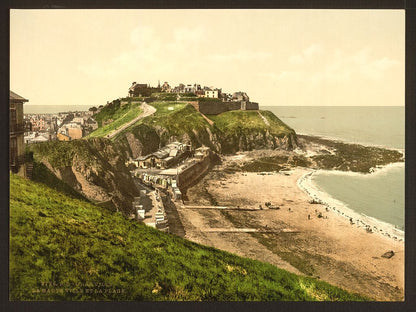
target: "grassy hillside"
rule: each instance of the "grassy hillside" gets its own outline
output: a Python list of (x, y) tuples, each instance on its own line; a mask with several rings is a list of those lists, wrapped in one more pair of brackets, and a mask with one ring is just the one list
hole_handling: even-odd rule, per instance
[(282, 122), (279, 118), (269, 111), (244, 111), (236, 110), (222, 113), (218, 115), (209, 115), (208, 117), (214, 122), (214, 126), (218, 131), (223, 153), (234, 153), (240, 150), (249, 150), (267, 148), (276, 149), (274, 148), (290, 149), (297, 145), (297, 140), (295, 131)]
[(71, 198), (42, 184), (25, 180), (11, 173), (10, 178), (10, 278), (9, 287), (11, 300), (278, 300), (364, 300), (359, 296), (350, 294), (326, 283), (309, 278), (297, 276), (265, 263), (235, 256), (229, 253), (196, 244), (175, 236), (163, 233), (137, 222), (123, 218), (120, 214), (110, 212), (84, 201)]
[[(129, 127), (115, 136), (114, 140), (122, 144), (125, 134), (129, 132), (133, 133), (136, 138), (145, 139), (151, 132), (157, 136), (157, 146), (164, 145), (172, 140), (172, 139), (191, 142), (196, 146), (204, 144), (210, 147), (214, 150), (218, 150), (214, 145), (215, 138), (211, 135), (215, 130), (202, 116), (193, 106), (185, 102), (175, 101), (167, 101), (165, 102), (157, 101), (149, 104), (156, 108), (155, 114), (142, 119), (133, 125)], [(146, 146), (155, 142), (149, 142), (145, 140), (141, 143)], [(153, 141), (156, 140), (152, 134)]]
[[(124, 124), (129, 122), (143, 112), (140, 108), (141, 104), (141, 98), (127, 98), (121, 100), (129, 102), (121, 106), (121, 101), (115, 101), (103, 107), (100, 112), (95, 115), (94, 117), (98, 124), (99, 128), (92, 132), (88, 137), (103, 137), (109, 134), (116, 129)], [(112, 122), (103, 126), (104, 122), (108, 122), (110, 121)]]
[[(156, 109), (156, 113), (140, 120), (117, 134), (111, 141), (117, 142), (122, 150), (126, 152), (126, 157), (135, 157), (155, 151), (158, 147), (174, 140), (190, 143), (194, 146), (206, 145), (216, 152), (223, 153), (231, 153), (241, 150), (249, 150), (261, 148), (278, 148), (289, 149), (297, 145), (295, 132), (269, 111), (262, 111), (260, 116), (259, 111), (232, 111), (216, 115), (207, 116), (214, 122), (213, 126), (191, 105), (186, 102), (190, 100), (196, 100), (196, 97), (185, 96), (178, 100), (176, 94), (154, 93), (148, 98), (127, 98), (115, 101), (103, 107), (99, 113), (95, 115), (100, 127), (88, 137), (103, 137), (109, 134), (114, 130), (133, 119), (139, 114), (138, 101), (143, 99)], [(105, 121), (113, 121), (102, 127)], [(121, 107), (122, 101), (129, 101)], [(212, 99), (197, 99), (201, 101)]]
[(272, 134), (282, 136), (293, 133), (294, 131), (277, 117), (269, 111), (260, 111), (261, 115), (267, 120), (268, 124), (264, 121), (257, 111), (242, 111), (237, 110), (218, 114), (220, 115), (209, 115), (208, 117), (215, 122), (215, 124), (222, 132), (229, 134), (237, 134), (253, 132), (253, 131), (263, 132), (267, 129)]
[(163, 127), (170, 133), (174, 135), (180, 135), (185, 133), (189, 133), (193, 130), (197, 131), (210, 126), (206, 120), (201, 115), (192, 105), (179, 102), (157, 102), (152, 104), (157, 110), (155, 114), (143, 120), (143, 123), (149, 125), (157, 125)]

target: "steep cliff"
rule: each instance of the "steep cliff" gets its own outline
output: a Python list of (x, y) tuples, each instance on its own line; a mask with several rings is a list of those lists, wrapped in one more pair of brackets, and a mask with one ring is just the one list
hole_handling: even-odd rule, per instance
[(125, 156), (131, 157), (135, 157), (148, 154), (169, 143), (175, 141), (180, 141), (191, 145), (197, 147), (204, 145), (209, 147), (216, 152), (221, 152), (220, 139), (215, 128), (191, 105), (184, 103), (170, 102), (151, 103), (157, 110), (155, 114), (141, 120), (136, 124), (119, 134), (114, 140), (121, 149), (127, 152)]
[(76, 140), (68, 142), (48, 142), (37, 144), (29, 145), (28, 149), (34, 152), (34, 156), (37, 161), (41, 162), (60, 179), (92, 201), (114, 210), (119, 210), (126, 214), (130, 213), (132, 208), (131, 203), (138, 192), (130, 175), (125, 165), (125, 158), (118, 148), (115, 148), (113, 143), (109, 140), (98, 138), (84, 140)]
[(217, 133), (219, 134), (221, 146), (221, 152), (225, 154), (256, 149), (276, 149), (276, 148), (289, 150), (297, 147), (297, 139), (295, 131), (282, 122), (279, 118), (269, 111), (230, 111), (214, 116), (209, 116), (210, 119), (214, 121), (214, 125), (218, 129)]

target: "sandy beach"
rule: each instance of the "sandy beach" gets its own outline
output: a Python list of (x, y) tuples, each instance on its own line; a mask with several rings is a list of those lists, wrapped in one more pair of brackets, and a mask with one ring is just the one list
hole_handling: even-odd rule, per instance
[[(404, 299), (404, 243), (397, 234), (388, 236), (379, 231), (368, 232), (367, 228), (369, 224), (374, 228), (374, 223), (344, 210), (340, 207), (332, 209), (333, 202), (317, 193), (309, 180), (312, 169), (296, 168), (284, 173), (229, 172), (223, 170), (231, 163), (246, 161), (250, 156), (246, 154), (224, 157), (222, 165), (218, 166), (196, 185), (187, 191), (188, 200), (183, 207), (178, 205), (178, 212), (186, 233), (187, 239), (251, 258), (271, 263), (279, 267), (298, 274), (313, 276), (353, 292), (361, 293), (375, 300), (388, 301), (400, 301)], [(325, 200), (325, 204), (311, 203), (311, 195)], [(395, 253), (390, 259), (381, 256), (390, 250)], [(226, 231), (231, 228), (245, 228), (246, 232)], [(201, 209), (187, 207), (187, 205), (205, 206)], [(234, 209), (216, 209), (215, 206), (228, 207)], [(265, 203), (272, 203), (269, 209)], [(351, 225), (350, 216), (355, 220)], [(254, 228), (258, 232), (249, 232)], [(378, 230), (383, 229), (380, 224)]]

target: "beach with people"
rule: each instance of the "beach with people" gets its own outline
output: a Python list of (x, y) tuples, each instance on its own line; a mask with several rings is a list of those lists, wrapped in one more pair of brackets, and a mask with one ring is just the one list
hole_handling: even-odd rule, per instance
[[(315, 277), (354, 292), (358, 292), (377, 300), (404, 300), (404, 243), (403, 232), (386, 223), (355, 212), (318, 189), (311, 179), (316, 170), (310, 168), (294, 167), (289, 170), (270, 172), (247, 172), (231, 169), (240, 167), (263, 152), (256, 152), (241, 152), (236, 155), (223, 157), (222, 164), (217, 166), (197, 184), (188, 190), (188, 197), (183, 206), (178, 205), (178, 212), (185, 230), (185, 237), (190, 240), (258, 260), (268, 262), (293, 272)], [(246, 229), (238, 232), (229, 230), (234, 228)]]

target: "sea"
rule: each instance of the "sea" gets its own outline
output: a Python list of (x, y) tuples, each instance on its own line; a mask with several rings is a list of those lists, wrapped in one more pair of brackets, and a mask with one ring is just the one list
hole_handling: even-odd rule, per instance
[[(265, 106), (260, 109), (271, 111), (299, 134), (306, 134), (371, 146), (377, 146), (400, 150), (404, 153), (405, 145), (405, 108), (394, 106), (378, 106), (374, 107), (352, 106), (348, 107), (292, 106)], [(392, 225), (396, 228), (404, 231), (405, 201), (405, 163), (396, 163), (375, 171), (371, 174), (361, 174), (349, 172), (329, 171), (319, 171), (312, 175), (312, 182), (318, 189), (357, 213)]]
[(88, 111), (91, 106), (92, 108), (92, 105), (35, 105), (25, 104), (24, 107), (24, 113), (27, 114), (53, 114), (63, 112)]

